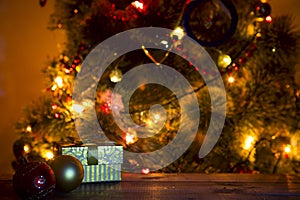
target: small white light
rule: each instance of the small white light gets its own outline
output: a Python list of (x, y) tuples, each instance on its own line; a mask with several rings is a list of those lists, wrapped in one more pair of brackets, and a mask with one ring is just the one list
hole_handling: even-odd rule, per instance
[(252, 136), (248, 136), (245, 141), (244, 145), (244, 149), (247, 150), (249, 150), (251, 148), (254, 141), (254, 137)]

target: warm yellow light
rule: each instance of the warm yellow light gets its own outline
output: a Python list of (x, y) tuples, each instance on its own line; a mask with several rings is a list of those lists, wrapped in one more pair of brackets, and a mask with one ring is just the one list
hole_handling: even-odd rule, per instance
[(257, 37), (262, 37), (262, 34), (261, 33), (257, 33), (256, 36)]
[(290, 153), (291, 151), (291, 145), (286, 145), (284, 149), (285, 153)]
[(142, 174), (149, 174), (150, 173), (150, 169), (148, 168), (143, 168), (142, 170)]
[(257, 17), (256, 20), (258, 22), (262, 22), (266, 19), (262, 17), (261, 17)]
[(231, 64), (232, 60), (230, 56), (225, 54), (221, 54), (218, 58), (218, 66), (225, 68), (230, 64)]
[(79, 66), (76, 66), (75, 70), (78, 72), (80, 72), (81, 66), (82, 65), (77, 65)]
[(32, 128), (29, 124), (26, 128), (26, 130), (29, 134), (30, 133), (32, 132)]
[(47, 151), (45, 154), (46, 159), (49, 160), (55, 157), (54, 156), (54, 155), (52, 151)]
[(261, 3), (267, 3), (267, 0), (261, 0)]
[(228, 82), (230, 83), (234, 83), (235, 82), (235, 78), (231, 76), (229, 77), (228, 78)]
[(116, 83), (121, 81), (123, 75), (121, 71), (118, 69), (114, 69), (109, 75), (111, 82)]
[(23, 148), (25, 152), (25, 153), (29, 153), (30, 149), (30, 147), (27, 143), (26, 146), (25, 144)]
[(62, 77), (59, 76), (55, 78), (54, 81), (59, 88), (62, 88), (63, 86), (63, 81)]
[(252, 136), (248, 136), (245, 141), (243, 148), (246, 150), (249, 150), (252, 146), (254, 141), (254, 137)]
[(247, 35), (249, 36), (253, 36), (255, 33), (255, 28), (254, 24), (249, 24), (247, 30)]
[(57, 85), (53, 85), (51, 88), (52, 91), (55, 91), (57, 89)]
[(266, 22), (271, 23), (273, 20), (271, 16), (267, 16), (265, 19)]
[(132, 144), (135, 142), (134, 137), (134, 135), (129, 133), (126, 133), (126, 135), (125, 140), (127, 145)]
[(180, 40), (184, 37), (185, 33), (183, 28), (181, 27), (176, 27), (171, 33), (170, 35), (172, 39), (173, 38), (174, 38), (175, 35), (179, 41)]
[(137, 139), (136, 131), (131, 129), (132, 128), (129, 128), (127, 134), (126, 132), (125, 141), (127, 145), (129, 145), (134, 143), (138, 140)]

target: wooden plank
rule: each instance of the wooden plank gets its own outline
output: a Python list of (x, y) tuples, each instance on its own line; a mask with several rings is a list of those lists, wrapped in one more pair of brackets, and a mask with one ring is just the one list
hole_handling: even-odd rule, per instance
[[(80, 187), (70, 193), (55, 193), (53, 199), (114, 199), (165, 199), (169, 200), (178, 199), (214, 199), (228, 200), (241, 199), (269, 199), (273, 200), (282, 199), (300, 199), (300, 176), (284, 175), (241, 174), (157, 174), (134, 174), (122, 173), (123, 180), (119, 182), (96, 183), (90, 184), (81, 184)], [(0, 183), (0, 189), (1, 199), (18, 199), (13, 190), (11, 180), (2, 180)]]

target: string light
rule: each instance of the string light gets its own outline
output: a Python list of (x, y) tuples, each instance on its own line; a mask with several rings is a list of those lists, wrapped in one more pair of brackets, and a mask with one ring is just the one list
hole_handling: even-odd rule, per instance
[(135, 143), (137, 141), (136, 132), (133, 130), (129, 128), (127, 134), (126, 132), (125, 141), (127, 145), (129, 145)]
[(122, 70), (120, 70), (116, 68), (117, 69), (112, 70), (110, 74), (109, 75), (111, 82), (116, 83), (121, 81), (123, 75), (121, 71)]
[(49, 160), (55, 157), (54, 156), (54, 155), (52, 151), (46, 151), (45, 157), (47, 157), (45, 158)]
[(230, 83), (234, 83), (235, 82), (235, 78), (231, 76), (228, 77), (228, 82)]
[(148, 168), (143, 168), (142, 170), (142, 174), (149, 174), (150, 173), (150, 169)]
[(32, 132), (32, 128), (29, 124), (26, 128), (26, 130), (29, 134), (30, 133)]
[(291, 145), (289, 144), (285, 146), (284, 151), (286, 153), (290, 153), (291, 151)]
[(51, 106), (53, 110), (56, 110), (58, 107), (58, 105), (56, 104), (54, 104)]
[(265, 19), (266, 22), (271, 23), (273, 20), (271, 16), (267, 16)]
[(25, 153), (29, 153), (30, 151), (30, 147), (27, 143), (26, 146), (25, 144), (23, 148), (25, 152)]
[[(176, 39), (180, 40), (184, 37), (185, 33), (183, 28), (178, 26), (179, 27), (177, 27), (172, 31), (170, 35), (172, 39)], [(178, 38), (175, 38), (176, 37)]]
[(138, 1), (135, 1), (130, 4), (138, 10), (141, 11), (145, 10), (144, 9), (144, 4), (143, 3)]
[(57, 76), (54, 80), (54, 81), (59, 88), (62, 88), (63, 86), (63, 78), (59, 76)]
[(243, 148), (246, 150), (249, 150), (252, 146), (254, 141), (254, 137), (252, 136), (248, 136), (245, 141), (244, 144)]

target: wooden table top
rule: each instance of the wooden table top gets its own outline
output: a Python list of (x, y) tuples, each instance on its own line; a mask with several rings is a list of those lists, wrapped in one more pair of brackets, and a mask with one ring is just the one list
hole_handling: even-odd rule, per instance
[[(189, 174), (162, 174), (154, 173), (146, 175), (144, 174), (134, 174), (122, 173), (122, 182), (110, 182), (102, 183), (82, 184), (76, 189), (69, 193), (55, 193), (51, 199), (73, 199), (77, 200), (82, 199), (86, 200), (107, 199), (136, 199), (140, 200), (153, 199), (165, 199), (169, 200), (178, 199), (184, 199), (188, 200), (197, 199), (212, 200), (217, 199), (228, 199), (232, 200), (239, 199), (262, 199), (260, 200), (300, 199), (300, 175), (273, 175), (251, 174)], [(0, 177), (0, 199), (19, 199), (13, 190), (11, 178)]]

